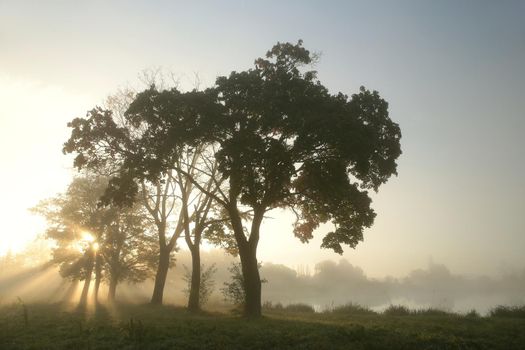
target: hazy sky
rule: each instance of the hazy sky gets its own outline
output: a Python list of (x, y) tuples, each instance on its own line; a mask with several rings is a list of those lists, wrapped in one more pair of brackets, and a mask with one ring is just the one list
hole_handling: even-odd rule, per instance
[[(203, 86), (212, 84), (216, 76), (251, 67), (255, 58), (263, 55), (276, 41), (296, 41), (301, 37), (307, 49), (322, 52), (318, 77), (333, 92), (355, 93), (360, 85), (377, 90), (390, 104), (391, 118), (400, 124), (403, 136), (398, 178), (393, 178), (372, 197), (378, 215), (374, 227), (365, 232), (365, 241), (354, 250), (346, 249), (344, 257), (373, 276), (402, 275), (431, 261), (447, 264), (454, 272), (493, 274), (507, 268), (525, 268), (525, 10), (524, 1), (208, 1), (112, 1), (0, 1), (0, 218), (0, 254), (10, 248), (17, 249), (42, 228), (42, 221), (30, 216), (26, 209), (64, 189), (71, 174), (71, 159), (61, 155), (61, 146), (68, 136), (67, 121), (88, 111), (120, 86), (137, 83), (137, 74), (144, 69), (160, 66), (175, 73), (185, 87), (191, 87), (194, 72), (199, 74)], [(321, 233), (310, 245), (303, 245), (292, 236), (290, 216), (272, 212), (273, 218), (264, 223), (259, 253), (260, 260), (290, 265), (312, 265), (322, 259), (339, 259), (339, 255), (319, 249)]]

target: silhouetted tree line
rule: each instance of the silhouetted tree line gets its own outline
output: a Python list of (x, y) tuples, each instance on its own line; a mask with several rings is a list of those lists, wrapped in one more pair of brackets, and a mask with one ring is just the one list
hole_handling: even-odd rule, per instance
[[(74, 166), (92, 175), (74, 181), (68, 192), (83, 181), (105, 182), (104, 191), (91, 190), (67, 203), (51, 203), (54, 208), (41, 209), (51, 222), (48, 236), (60, 242), (54, 253), (54, 260), (61, 265), (62, 275), (84, 280), (87, 289), (94, 269), (96, 287), (104, 277), (114, 284), (123, 279), (140, 280), (154, 274), (155, 280), (151, 303), (162, 303), (167, 273), (179, 237), (183, 237), (191, 253), (192, 263), (188, 308), (198, 311), (201, 280), (200, 244), (204, 238), (240, 257), (244, 295), (245, 315), (257, 317), (261, 315), (261, 281), (257, 251), (261, 225), (266, 212), (275, 208), (289, 208), (297, 217), (292, 231), (303, 242), (308, 242), (321, 223), (331, 222), (333, 230), (325, 234), (321, 246), (342, 254), (344, 244), (354, 248), (363, 238), (363, 230), (372, 225), (375, 217), (368, 191), (376, 190), (396, 172), (396, 160), (400, 154), (400, 129), (388, 116), (388, 104), (378, 93), (364, 88), (350, 97), (341, 93), (332, 94), (318, 81), (316, 71), (306, 70), (317, 58), (299, 43), (277, 43), (264, 57), (256, 60), (253, 68), (219, 77), (211, 88), (183, 92), (176, 88), (160, 88), (153, 84), (143, 92), (128, 92), (109, 100), (106, 107), (95, 107), (83, 118), (77, 118), (69, 123), (72, 133), (63, 150), (75, 154)], [(91, 231), (94, 239), (73, 254), (70, 248), (79, 241), (82, 230)], [(79, 207), (67, 208), (79, 199)]]

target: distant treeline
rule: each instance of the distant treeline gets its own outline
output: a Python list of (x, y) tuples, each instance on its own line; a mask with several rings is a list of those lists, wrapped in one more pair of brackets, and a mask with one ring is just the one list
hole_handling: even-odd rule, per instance
[[(451, 273), (444, 264), (430, 264), (427, 268), (414, 270), (405, 277), (399, 278), (388, 277), (379, 279), (369, 278), (360, 267), (353, 265), (343, 259), (337, 263), (332, 261), (323, 261), (315, 265), (312, 271), (297, 271), (284, 265), (267, 262), (261, 266), (261, 275), (267, 282), (263, 284), (263, 301), (285, 305), (299, 303), (305, 303), (313, 306), (318, 311), (329, 309), (350, 303), (355, 303), (380, 311), (392, 304), (402, 304), (415, 308), (430, 307), (444, 310), (464, 312), (474, 309), (483, 314), (496, 305), (525, 305), (525, 270), (490, 278), (486, 276), (470, 277)], [(31, 261), (29, 256), (11, 256), (11, 264), (4, 258), (0, 259), (0, 302), (13, 302), (18, 296), (29, 301), (60, 301), (66, 297), (71, 284), (62, 280), (55, 268), (38, 267), (29, 267)], [(214, 250), (202, 253), (202, 261), (206, 267), (215, 264), (217, 272), (212, 276), (215, 286), (208, 307), (212, 308), (225, 302), (220, 290), (231, 278), (228, 268), (236, 259), (220, 250)], [(166, 302), (182, 305), (187, 301), (184, 292), (188, 285), (182, 280), (185, 272), (184, 266), (191, 266), (191, 257), (188, 251), (182, 250), (177, 253), (175, 265), (169, 272), (166, 287)], [(148, 302), (153, 287), (152, 280), (141, 283), (125, 285), (118, 293), (119, 300), (144, 303)], [(45, 284), (34, 288), (27, 288), (43, 274), (47, 275)]]

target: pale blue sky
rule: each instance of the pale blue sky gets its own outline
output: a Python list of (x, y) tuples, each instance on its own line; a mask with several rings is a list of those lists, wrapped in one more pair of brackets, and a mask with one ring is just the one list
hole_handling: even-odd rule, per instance
[[(525, 268), (525, 146), (525, 1), (230, 1), (89, 1), (0, 1), (0, 124), (3, 197), (0, 201), (8, 221), (44, 195), (51, 195), (62, 188), (68, 161), (60, 154), (60, 146), (67, 136), (66, 121), (83, 114), (119, 86), (136, 82), (136, 76), (142, 69), (161, 66), (182, 77), (182, 83), (190, 87), (194, 71), (200, 75), (203, 85), (211, 85), (217, 75), (248, 68), (277, 41), (295, 41), (301, 37), (308, 49), (323, 53), (317, 68), (321, 80), (333, 92), (355, 93), (360, 85), (379, 91), (390, 104), (391, 117), (401, 125), (403, 154), (399, 162), (399, 176), (386, 184), (373, 199), (378, 213), (376, 225), (365, 233), (365, 242), (354, 251), (347, 248), (344, 257), (373, 275), (400, 274), (425, 265), (429, 259), (449, 265), (453, 271), (472, 273), (495, 273), (504, 267)], [(312, 264), (323, 258), (339, 259), (337, 255), (320, 249), (318, 240), (305, 247), (293, 239), (287, 217), (278, 214), (279, 219), (269, 220), (261, 242), (260, 259), (289, 265)], [(31, 162), (38, 164), (47, 156), (49, 160), (42, 171), (61, 182), (42, 179), (45, 188), (28, 174)], [(11, 205), (20, 192), (13, 182), (24, 182), (28, 200)], [(21, 228), (13, 220), (0, 235), (7, 236)], [(27, 134), (27, 125), (37, 125)]]

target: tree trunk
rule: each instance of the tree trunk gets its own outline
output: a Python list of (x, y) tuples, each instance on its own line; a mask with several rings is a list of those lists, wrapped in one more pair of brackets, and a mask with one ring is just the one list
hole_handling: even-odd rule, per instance
[(87, 301), (90, 284), (93, 270), (94, 261), (93, 256), (91, 252), (88, 252), (88, 257), (86, 263), (86, 276), (83, 289), (81, 295), (79, 303), (79, 307), (80, 305), (82, 307), (87, 305)]
[(246, 317), (257, 318), (261, 316), (261, 282), (256, 254), (258, 245), (260, 228), (265, 210), (262, 206), (254, 209), (254, 214), (249, 240), (245, 237), (239, 212), (236, 206), (229, 207), (230, 218), (239, 251), (241, 262), (243, 276), (245, 297), (244, 314)]
[(116, 291), (118, 280), (116, 276), (111, 276), (108, 294), (108, 301), (112, 303), (113, 302), (115, 301)]
[(261, 316), (261, 282), (256, 255), (256, 249), (244, 245), (243, 249), (239, 247), (239, 253), (241, 260), (242, 270), (244, 283), (245, 297), (244, 313), (246, 317), (257, 318)]
[(98, 304), (98, 296), (102, 275), (102, 271), (101, 260), (98, 254), (95, 260), (95, 279), (94, 294), (94, 298), (95, 304)]
[(188, 303), (188, 309), (191, 311), (200, 311), (200, 294), (201, 274), (200, 251), (199, 246), (195, 245), (192, 247), (190, 249), (192, 260), (192, 271), (191, 278), (190, 293)]
[(161, 305), (163, 302), (163, 293), (169, 268), (170, 252), (167, 248), (160, 249), (159, 262), (155, 279), (153, 294), (151, 300), (151, 304), (156, 304)]

